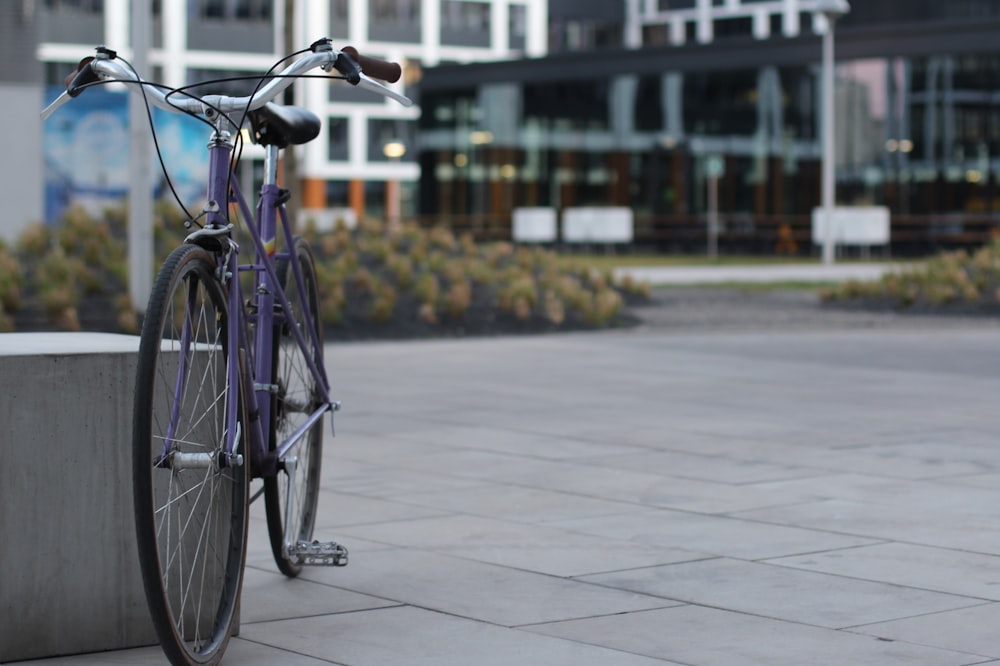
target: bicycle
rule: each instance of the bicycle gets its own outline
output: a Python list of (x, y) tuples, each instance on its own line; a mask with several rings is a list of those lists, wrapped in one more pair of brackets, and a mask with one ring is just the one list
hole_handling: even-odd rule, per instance
[[(263, 493), (271, 551), (280, 572), (294, 578), (306, 565), (346, 565), (349, 553), (340, 543), (313, 541), (320, 478), (323, 418), (341, 405), (332, 399), (324, 364), (316, 267), (308, 243), (294, 234), (284, 206), (292, 194), (277, 185), (278, 158), (282, 149), (307, 142), (319, 134), (321, 120), (305, 108), (275, 105), (271, 100), (314, 68), (409, 106), (411, 101), (372, 77), (395, 83), (401, 73), (397, 64), (359, 55), (353, 48), (334, 49), (326, 38), (275, 63), (250, 96), (194, 95), (191, 86), (174, 89), (144, 80), (112, 50), (101, 46), (67, 78), (67, 90), (42, 112), (43, 119), (91, 86), (117, 81), (158, 107), (199, 117), (213, 128), (208, 148), (209, 172), (204, 208), (197, 217), (188, 216), (186, 228), (198, 227), (167, 257), (155, 280), (141, 328), (133, 417), (133, 484), (136, 534), (142, 577), (150, 613), (161, 647), (172, 664), (218, 664), (236, 626), (246, 555), (249, 504)], [(254, 213), (239, 187), (234, 156), (237, 137), (247, 123), (265, 152), (265, 177)], [(241, 264), (234, 232), (241, 218), (252, 243), (253, 261)], [(250, 497), (251, 479), (263, 479), (263, 489)], [(291, 57), (296, 60), (275, 75), (271, 72)]]

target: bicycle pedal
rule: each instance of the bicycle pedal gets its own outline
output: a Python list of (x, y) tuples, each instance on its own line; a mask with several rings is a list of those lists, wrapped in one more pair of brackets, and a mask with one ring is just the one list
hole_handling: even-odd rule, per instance
[(296, 545), (289, 549), (288, 558), (294, 564), (304, 566), (346, 566), (348, 562), (348, 550), (343, 546), (335, 542), (323, 542), (315, 541), (311, 542), (299, 541)]

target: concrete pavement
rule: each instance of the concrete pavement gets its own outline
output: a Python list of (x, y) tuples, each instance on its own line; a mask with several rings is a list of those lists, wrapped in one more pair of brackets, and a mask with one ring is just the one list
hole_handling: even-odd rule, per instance
[[(326, 356), (344, 411), (337, 415), (337, 439), (327, 442), (318, 537), (339, 539), (352, 549), (347, 569), (311, 569), (298, 580), (285, 580), (270, 562), (262, 506), (255, 504), (240, 637), (232, 641), (225, 663), (246, 665), (573, 664), (740, 666), (895, 664), (942, 666), (1000, 663), (1000, 339), (996, 326), (671, 334), (649, 329), (554, 336), (334, 345)], [(166, 663), (157, 647), (30, 662), (33, 666)]]

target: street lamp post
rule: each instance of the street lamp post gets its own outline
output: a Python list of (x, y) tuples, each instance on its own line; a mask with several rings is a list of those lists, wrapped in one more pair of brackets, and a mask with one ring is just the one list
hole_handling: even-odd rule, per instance
[[(401, 185), (398, 178), (392, 178), (387, 181), (386, 185), (387, 189), (386, 194), (387, 220), (390, 225), (398, 225), (401, 218)], [(406, 154), (406, 146), (400, 139), (393, 139), (383, 145), (383, 153), (392, 162), (397, 163)]]
[(826, 19), (826, 27), (823, 38), (822, 87), (822, 211), (824, 236), (823, 241), (823, 264), (833, 264), (835, 255), (835, 244), (833, 218), (835, 202), (835, 187), (834, 100), (834, 27), (837, 20), (851, 10), (847, 0), (817, 0), (814, 11)]
[[(152, 287), (153, 245), (152, 219), (153, 215), (152, 196), (153, 181), (152, 168), (152, 143), (147, 124), (147, 108), (140, 96), (132, 95), (129, 100), (129, 165), (128, 234), (129, 292), (132, 305), (135, 311), (144, 314)], [(131, 29), (132, 65), (142, 76), (148, 73), (148, 57), (152, 36), (152, 24), (149, 4), (140, 0), (136, 0), (131, 3)]]

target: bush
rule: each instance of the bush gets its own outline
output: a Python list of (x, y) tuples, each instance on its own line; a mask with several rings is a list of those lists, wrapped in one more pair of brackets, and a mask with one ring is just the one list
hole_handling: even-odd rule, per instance
[(7, 312), (15, 312), (20, 309), (22, 302), (22, 294), (21, 285), (23, 278), (23, 273), (20, 263), (17, 258), (3, 248), (0, 252), (0, 308)]
[(875, 281), (851, 280), (821, 293), (822, 300), (828, 303), (886, 305), (899, 310), (963, 311), (1000, 313), (1000, 301), (997, 296), (1000, 285), (1000, 237), (970, 253), (966, 251), (947, 252), (914, 266), (892, 272)]
[[(562, 268), (554, 253), (536, 248), (517, 247), (507, 242), (477, 244), (469, 233), (458, 237), (444, 225), (425, 230), (413, 223), (388, 225), (376, 220), (364, 220), (352, 231), (341, 224), (323, 233), (310, 221), (303, 229), (316, 254), (321, 318), (330, 336), (457, 334), (566, 329), (618, 325), (626, 295), (642, 299), (643, 287), (630, 281), (614, 286), (609, 273)], [(136, 332), (138, 321), (128, 296), (124, 214), (120, 209), (106, 211), (98, 220), (75, 208), (58, 227), (34, 226), (25, 231), (12, 252), (0, 248), (0, 331), (25, 323), (30, 326)], [(188, 235), (183, 216), (174, 206), (157, 204), (154, 223), (155, 254), (159, 262)], [(960, 293), (985, 289), (971, 272)], [(979, 257), (976, 270), (1000, 272), (994, 262)], [(241, 247), (252, 247), (242, 231)], [(248, 272), (241, 281), (249, 292)]]

